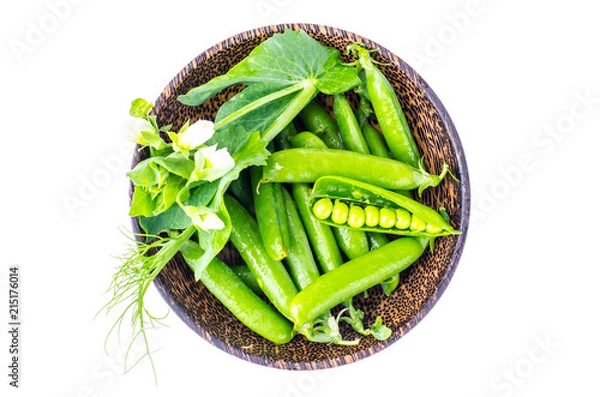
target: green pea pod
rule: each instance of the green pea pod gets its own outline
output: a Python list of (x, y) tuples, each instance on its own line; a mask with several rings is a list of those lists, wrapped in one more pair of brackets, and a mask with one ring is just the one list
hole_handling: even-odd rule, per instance
[(293, 238), (290, 239), (288, 255), (284, 260), (294, 281), (299, 290), (303, 289), (320, 275), (316, 262), (315, 262), (308, 238), (298, 211), (294, 202), (287, 190), (282, 189), (285, 208), (290, 229), (293, 230)]
[(363, 255), (369, 251), (369, 244), (367, 236), (363, 231), (349, 228), (333, 228), (334, 234), (339, 247), (349, 259), (353, 259)]
[(315, 134), (309, 131), (304, 131), (299, 133), (292, 138), (290, 142), (291, 144), (291, 148), (305, 148), (324, 149), (328, 148), (321, 138)]
[(343, 259), (332, 231), (332, 228), (319, 221), (312, 213), (309, 201), (310, 199), (310, 188), (307, 184), (292, 184), (292, 194), (313, 250), (322, 272), (327, 272), (343, 264)]
[(395, 240), (358, 258), (348, 261), (343, 265), (323, 275), (297, 294), (290, 303), (290, 311), (295, 329), (310, 321), (339, 304), (399, 273), (415, 262), (423, 253), (428, 243), (429, 238), (415, 238), (407, 237)]
[(298, 117), (304, 126), (306, 130), (310, 131), (320, 136), (327, 146), (333, 149), (343, 150), (344, 146), (339, 134), (339, 129), (337, 123), (323, 107), (313, 100), (299, 113)]
[(370, 153), (370, 151), (364, 136), (360, 128), (359, 123), (351, 107), (344, 94), (335, 94), (333, 102), (333, 109), (334, 115), (338, 124), (340, 133), (345, 146), (348, 150), (361, 153)]
[(264, 292), (260, 288), (258, 282), (246, 264), (230, 264), (229, 266), (234, 273), (255, 293), (260, 296), (264, 296)]
[(373, 250), (387, 244), (389, 241), (388, 237), (384, 234), (378, 233), (370, 233), (368, 234), (368, 238), (370, 249), (371, 250)]
[[(364, 207), (365, 215), (365, 220), (362, 226), (356, 228), (361, 230), (399, 235), (434, 237), (456, 234), (461, 234), (451, 226), (442, 215), (433, 209), (417, 201), (400, 194), (366, 183), (343, 177), (331, 176), (326, 176), (317, 180), (313, 187), (311, 195), (311, 205), (322, 204), (328, 199), (347, 202), (358, 207)], [(350, 227), (350, 223), (344, 224), (332, 220), (334, 213), (328, 214), (313, 207), (314, 214), (318, 214), (323, 223), (333, 226)], [(370, 223), (369, 216), (369, 208), (374, 208), (377, 223)], [(408, 214), (405, 219), (398, 214)], [(392, 220), (384, 219), (384, 216), (392, 217)], [(405, 224), (401, 225), (403, 219)]]
[(358, 61), (364, 73), (366, 87), (374, 112), (382, 131), (384, 137), (394, 158), (404, 162), (415, 167), (419, 167), (420, 154), (399, 101), (393, 88), (385, 76), (381, 71), (374, 63), (370, 55), (370, 51), (366, 49), (363, 45), (355, 44), (350, 47), (358, 55)]
[(354, 89), (359, 95), (360, 98), (358, 107), (356, 111), (356, 116), (358, 123), (361, 128), (368, 123), (368, 119), (373, 114), (373, 110), (370, 101), (366, 92), (366, 87), (364, 84)]
[(267, 163), (263, 168), (262, 183), (272, 182), (289, 183), (311, 183), (323, 176), (332, 175), (338, 175), (376, 185), (391, 190), (407, 190), (418, 189), (419, 196), (425, 188), (437, 186), (449, 171), (448, 166), (444, 165), (442, 172), (438, 175), (432, 175), (422, 168), (415, 168), (399, 161), (392, 159), (383, 158), (373, 155), (342, 150), (299, 148), (277, 151), (267, 158)]
[(225, 193), (224, 198), (231, 220), (232, 227), (230, 239), (252, 272), (270, 302), (285, 316), (289, 318), (289, 303), (298, 291), (293, 281), (282, 262), (273, 259), (267, 252), (256, 222), (250, 214), (239, 202)]
[(391, 158), (388, 147), (383, 137), (379, 131), (369, 124), (365, 124), (362, 129), (364, 135), (368, 145), (372, 153), (377, 156), (384, 158)]
[(255, 167), (250, 169), (255, 213), (258, 226), (268, 254), (275, 260), (280, 260), (286, 257), (289, 243), (289, 228), (285, 211), (282, 193), (282, 187), (279, 183), (271, 184), (260, 184), (261, 172), (260, 168)]
[[(294, 334), (291, 323), (271, 306), (252, 291), (232, 269), (217, 258), (214, 258), (201, 274), (200, 281), (234, 316), (250, 329), (270, 341), (279, 344), (287, 343), (293, 338)], [(188, 240), (181, 249), (182, 256), (187, 263), (191, 264), (201, 256), (202, 251), (198, 244)]]

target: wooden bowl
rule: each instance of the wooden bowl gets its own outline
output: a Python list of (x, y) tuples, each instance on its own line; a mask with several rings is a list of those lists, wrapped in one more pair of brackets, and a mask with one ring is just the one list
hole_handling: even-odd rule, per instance
[[(192, 272), (178, 255), (164, 269), (154, 282), (157, 288), (173, 310), (188, 326), (213, 345), (237, 357), (266, 366), (294, 370), (306, 370), (333, 367), (356, 361), (382, 350), (398, 340), (416, 325), (432, 308), (441, 296), (451, 279), (461, 256), (468, 228), (470, 195), (467, 167), (462, 147), (454, 126), (442, 103), (426, 83), (409, 65), (381, 46), (356, 34), (331, 27), (309, 24), (286, 24), (258, 28), (231, 37), (200, 54), (175, 76), (155, 102), (159, 125), (173, 124), (175, 131), (187, 120), (213, 119), (219, 106), (236, 92), (236, 88), (226, 90), (199, 107), (184, 106), (177, 101), (178, 96), (216, 76), (223, 74), (249, 54), (252, 49), (272, 35), (286, 29), (303, 30), (322, 43), (339, 49), (344, 58), (346, 46), (354, 42), (362, 42), (369, 48), (379, 48), (378, 59), (385, 64), (381, 68), (396, 90), (428, 169), (432, 173), (439, 173), (443, 163), (449, 164), (460, 183), (447, 176), (439, 187), (427, 189), (422, 198), (423, 202), (436, 208), (443, 206), (448, 210), (454, 227), (462, 231), (462, 235), (445, 237), (437, 239), (434, 253), (426, 252), (418, 262), (402, 273), (400, 287), (388, 298), (378, 286), (369, 290), (368, 299), (354, 298), (355, 306), (365, 311), (365, 325), (371, 325), (377, 315), (381, 315), (384, 323), (394, 332), (390, 338), (382, 342), (370, 337), (363, 337), (357, 346), (342, 346), (310, 343), (301, 334), (285, 345), (277, 345), (267, 341), (246, 328), (223, 307), (200, 283), (195, 281)], [(236, 258), (236, 252), (229, 247), (223, 254), (230, 263)], [(342, 331), (352, 340), (356, 335), (342, 323)], [(144, 155), (135, 153), (133, 163), (140, 161)], [(134, 231), (140, 232), (137, 220), (133, 219)]]

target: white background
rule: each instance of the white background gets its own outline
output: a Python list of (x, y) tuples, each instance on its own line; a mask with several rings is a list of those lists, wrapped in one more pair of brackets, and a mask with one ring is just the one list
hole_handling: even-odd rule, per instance
[[(485, 396), (599, 395), (600, 345), (597, 239), (600, 218), (593, 188), (597, 182), (600, 116), (600, 58), (598, 54), (599, 23), (590, 1), (445, 0), (407, 2), (361, 1), (286, 0), (190, 1), (4, 1), (0, 7), (0, 89), (2, 145), (0, 152), (0, 319), (8, 324), (8, 267), (21, 266), (21, 388), (8, 387), (8, 332), (0, 325), (0, 395), (5, 396), (151, 396), (184, 395), (316, 396), (334, 395)], [(372, 39), (412, 64), (441, 98), (456, 125), (467, 155), (472, 185), (472, 220), (463, 257), (451, 284), (431, 313), (410, 333), (388, 349), (362, 361), (339, 368), (315, 372), (291, 372), (265, 368), (225, 354), (196, 335), (171, 313), (167, 327), (151, 334), (154, 346), (163, 348), (154, 355), (159, 379), (156, 386), (147, 364), (123, 376), (120, 348), (112, 345), (107, 356), (102, 347), (109, 319), (93, 316), (106, 299), (102, 294), (127, 242), (120, 231), (128, 228), (126, 171), (133, 146), (122, 136), (130, 101), (138, 96), (153, 100), (180, 69), (201, 52), (231, 35), (259, 26), (282, 22), (313, 22), (342, 28)], [(160, 313), (168, 308), (152, 288), (147, 304)], [(67, 204), (75, 198), (79, 206)]]

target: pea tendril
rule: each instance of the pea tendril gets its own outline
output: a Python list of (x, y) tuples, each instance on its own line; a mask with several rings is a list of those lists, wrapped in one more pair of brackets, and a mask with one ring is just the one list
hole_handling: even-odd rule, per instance
[[(116, 332), (119, 341), (123, 322), (130, 318), (132, 330), (132, 337), (126, 351), (124, 362), (125, 372), (128, 372), (147, 356), (149, 360), (157, 382), (156, 371), (146, 332), (148, 328), (155, 328), (159, 325), (163, 325), (162, 321), (165, 317), (158, 317), (149, 312), (144, 305), (144, 297), (153, 281), (160, 272), (175, 255), (196, 230), (193, 224), (176, 237), (170, 237), (142, 235), (136, 236), (145, 239), (145, 241), (136, 241), (129, 249), (128, 253), (120, 257), (121, 265), (113, 276), (107, 291), (113, 295), (100, 311), (104, 311), (108, 314), (120, 309), (121, 311), (108, 333), (105, 340), (105, 351), (111, 335)], [(129, 366), (129, 358), (133, 345), (141, 337), (146, 352)]]

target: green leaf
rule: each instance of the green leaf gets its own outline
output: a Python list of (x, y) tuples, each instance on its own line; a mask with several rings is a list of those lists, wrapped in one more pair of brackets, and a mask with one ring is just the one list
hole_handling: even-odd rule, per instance
[(182, 178), (172, 174), (169, 175), (156, 200), (155, 204), (155, 208), (153, 212), (154, 215), (157, 215), (165, 211), (171, 207), (176, 201), (177, 195), (179, 194), (180, 190), (185, 184), (185, 180)]
[(181, 153), (177, 152), (173, 152), (165, 157), (152, 157), (153, 161), (163, 167), (172, 174), (174, 174), (186, 179), (188, 179), (194, 168), (194, 161), (190, 159)]
[(142, 98), (138, 98), (132, 101), (130, 111), (130, 115), (137, 118), (146, 118), (149, 112), (154, 106), (153, 104), (149, 102)]
[(163, 180), (163, 175), (162, 177), (161, 172), (155, 165), (157, 157), (153, 157), (144, 160), (140, 162), (130, 171), (125, 174), (133, 181), (136, 186), (142, 186), (147, 187), (157, 185)]
[[(339, 58), (339, 51), (322, 44), (303, 31), (294, 31), (287, 29), (283, 33), (274, 35), (256, 47), (249, 55), (223, 75), (217, 77), (205, 84), (192, 89), (185, 95), (180, 96), (178, 100), (185, 105), (198, 106), (225, 88), (233, 85), (244, 84), (248, 86), (244, 91), (249, 90), (236, 99), (220, 116), (215, 129), (226, 128), (234, 123), (239, 124), (251, 119), (254, 123), (266, 114), (267, 105), (281, 101), (287, 97), (289, 103), (276, 105), (278, 112), (270, 115), (262, 128), (263, 139), (269, 141), (298, 114), (303, 107), (314, 98), (318, 91), (328, 94), (344, 92), (361, 84), (355, 67), (343, 64)], [(243, 125), (249, 130), (255, 130), (255, 124)]]
[(155, 216), (140, 216), (139, 221), (140, 225), (148, 235), (157, 235), (162, 232), (167, 232), (171, 230), (182, 230), (191, 225), (191, 221), (179, 205), (173, 205), (167, 210)]
[[(232, 156), (235, 162), (235, 166), (227, 176), (230, 181), (238, 178), (241, 171), (250, 166), (260, 165), (261, 166), (266, 164), (266, 161), (270, 154), (270, 152), (266, 149), (267, 143), (261, 140), (260, 133), (257, 131), (246, 135), (246, 139), (244, 140), (242, 145), (238, 146), (232, 154)], [(237, 128), (238, 132), (242, 128)], [(226, 179), (224, 176), (222, 179)]]
[(208, 206), (214, 197), (217, 192), (219, 188), (219, 181), (215, 181), (213, 182), (205, 182), (198, 186), (194, 187), (190, 189), (188, 197), (181, 202), (186, 205), (195, 206)]
[(162, 138), (159, 133), (157, 129), (151, 131), (147, 130), (142, 130), (140, 133), (143, 139), (147, 145), (159, 150), (166, 148), (168, 145)]
[(332, 95), (345, 92), (359, 86), (362, 82), (358, 76), (358, 72), (356, 68), (342, 63), (339, 58), (339, 51), (330, 47), (325, 47), (329, 55), (325, 57), (322, 53), (322, 59), (318, 61), (324, 64), (317, 74), (316, 85), (319, 91), (327, 95)]
[(372, 334), (375, 339), (380, 340), (382, 341), (387, 339), (391, 336), (392, 332), (391, 329), (384, 325), (380, 316), (378, 316), (375, 323), (370, 329), (370, 333)]
[[(276, 101), (271, 101), (236, 119), (236, 124), (241, 124), (249, 131), (265, 131), (280, 115), (290, 104), (298, 92), (295, 91), (280, 98)], [(278, 85), (266, 83), (260, 83), (249, 86), (233, 97), (222, 106), (217, 113), (215, 120), (216, 125), (247, 106), (256, 103), (274, 91)]]
[(129, 216), (152, 216), (155, 207), (155, 203), (152, 198), (151, 193), (146, 190), (143, 186), (134, 186), (134, 192), (132, 198), (132, 203), (130, 207)]
[(184, 104), (193, 106), (201, 104), (211, 97), (225, 88), (237, 84), (247, 84), (260, 82), (286, 85), (292, 85), (300, 81), (313, 80), (324, 93), (329, 94), (346, 91), (360, 84), (355, 68), (342, 64), (339, 59), (339, 50), (326, 46), (311, 37), (304, 31), (294, 31), (287, 29), (283, 33), (274, 35), (256, 47), (246, 58), (229, 70), (227, 74), (215, 78), (206, 84), (193, 89), (185, 95), (179, 97), (179, 101)]

